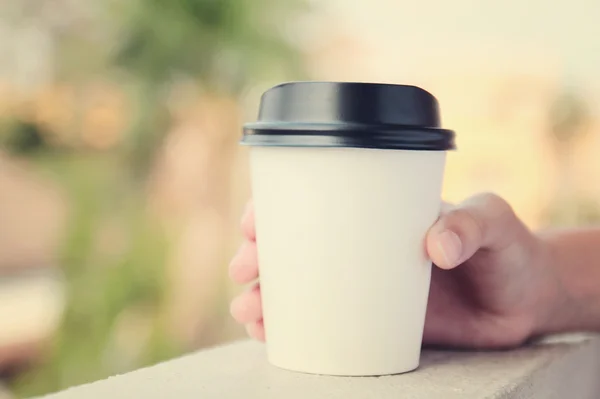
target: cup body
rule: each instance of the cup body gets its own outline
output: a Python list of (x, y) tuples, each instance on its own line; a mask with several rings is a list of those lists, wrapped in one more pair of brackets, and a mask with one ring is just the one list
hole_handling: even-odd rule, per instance
[(285, 147), (254, 146), (250, 148), (250, 162), (255, 214), (262, 300), (268, 359), (275, 366), (301, 372), (330, 375), (361, 376), (396, 374), (413, 370), (418, 367), (431, 273), (431, 263), (426, 254), (424, 241), (427, 231), (438, 217), (446, 152), (387, 149), (332, 147)]

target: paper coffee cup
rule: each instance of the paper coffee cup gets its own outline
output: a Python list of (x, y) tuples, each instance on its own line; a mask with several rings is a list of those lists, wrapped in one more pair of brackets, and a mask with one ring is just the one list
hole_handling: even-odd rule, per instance
[(261, 290), (268, 359), (275, 366), (301, 372), (330, 375), (361, 376), (403, 373), (418, 368), (432, 264), (426, 254), (424, 241), (427, 231), (438, 217), (446, 151), (455, 148), (453, 131), (440, 129), (437, 100), (424, 90), (411, 86), (356, 83), (298, 82), (275, 86), (263, 95), (258, 123), (246, 124), (242, 143), (250, 146), (251, 177), (255, 211)]

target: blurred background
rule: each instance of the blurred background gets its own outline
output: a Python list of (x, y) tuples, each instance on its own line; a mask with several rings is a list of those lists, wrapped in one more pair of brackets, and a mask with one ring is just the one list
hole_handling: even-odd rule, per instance
[(444, 193), (446, 201), (459, 201), (478, 191), (493, 191), (508, 199), (522, 218), (534, 229), (555, 225), (577, 225), (600, 222), (600, 24), (600, 3), (594, 0), (518, 1), (488, 2), (472, 0), (436, 1), (379, 0), (354, 3), (338, 0), (0, 0), (0, 399), (44, 394), (165, 360), (183, 353), (243, 337), (242, 330), (229, 319), (228, 301), (240, 289), (227, 282), (227, 264), (241, 238), (237, 228), (244, 204), (250, 196), (246, 152), (238, 146), (242, 123), (255, 118), (260, 94), (270, 86), (286, 80), (331, 80), (403, 83), (423, 86), (439, 98), (445, 127), (456, 130), (459, 150), (449, 156)]

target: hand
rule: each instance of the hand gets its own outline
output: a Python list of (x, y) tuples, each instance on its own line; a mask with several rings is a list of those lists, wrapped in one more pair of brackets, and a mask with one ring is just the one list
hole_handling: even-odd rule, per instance
[[(551, 267), (545, 245), (525, 227), (505, 201), (493, 194), (483, 194), (471, 198), (458, 206), (444, 205), (440, 218), (429, 231), (426, 238), (427, 251), (434, 264), (424, 334), (424, 344), (479, 348), (500, 348), (517, 346), (535, 334), (543, 332), (545, 325), (551, 318), (560, 286), (556, 274)], [(249, 205), (242, 223), (245, 241), (230, 265), (230, 276), (236, 283), (249, 283), (258, 278), (258, 263), (253, 208)], [(234, 299), (231, 305), (231, 313), (237, 321), (244, 324), (250, 337), (260, 340), (265, 340), (259, 283), (255, 283), (251, 288)]]

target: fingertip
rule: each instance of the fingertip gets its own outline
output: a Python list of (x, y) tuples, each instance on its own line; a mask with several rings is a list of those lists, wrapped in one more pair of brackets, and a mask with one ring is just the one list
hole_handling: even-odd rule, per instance
[(258, 256), (256, 243), (252, 242), (244, 242), (238, 252), (234, 257), (229, 266), (229, 275), (232, 280), (237, 283), (242, 284), (248, 283), (257, 278), (259, 273), (258, 268)]
[(260, 320), (254, 323), (250, 323), (245, 326), (247, 334), (252, 338), (259, 341), (264, 342), (266, 337), (265, 338), (265, 333), (264, 324), (263, 320)]
[(243, 324), (257, 321), (262, 318), (262, 306), (260, 294), (260, 285), (256, 284), (249, 290), (241, 294), (232, 300), (230, 307), (230, 312), (233, 318), (238, 322)]
[(459, 236), (451, 230), (440, 228), (440, 226), (435, 226), (430, 231), (427, 237), (427, 251), (430, 258), (435, 265), (442, 269), (449, 270), (454, 268), (459, 265), (460, 260), (462, 253), (463, 246)]

